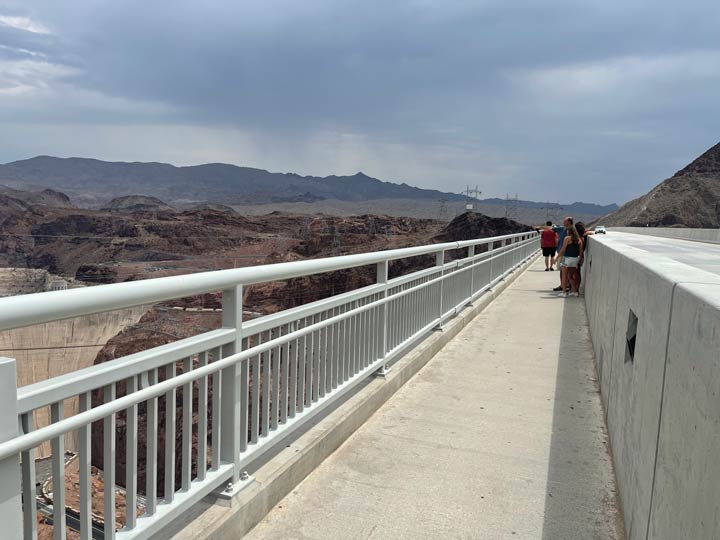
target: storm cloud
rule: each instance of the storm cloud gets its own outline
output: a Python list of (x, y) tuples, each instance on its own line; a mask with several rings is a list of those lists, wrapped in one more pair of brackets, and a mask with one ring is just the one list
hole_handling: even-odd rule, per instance
[(478, 183), (487, 197), (518, 193), (521, 198), (557, 201), (623, 202), (644, 192), (719, 140), (720, 108), (720, 2), (706, 0), (690, 2), (588, 1), (459, 1), (399, 0), (394, 2), (322, 0), (292, 1), (41, 1), (0, 3), (0, 162), (46, 154), (120, 160), (166, 161), (179, 164), (219, 161), (304, 174), (351, 174), (359, 170), (380, 178), (453, 191)]

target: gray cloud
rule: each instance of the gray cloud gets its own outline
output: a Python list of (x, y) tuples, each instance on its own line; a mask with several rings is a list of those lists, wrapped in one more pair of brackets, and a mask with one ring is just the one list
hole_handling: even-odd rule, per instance
[[(624, 1), (453, 1), (292, 1), (58, 2), (47, 1), (0, 6), (0, 137), (14, 140), (0, 149), (0, 162), (40, 153), (84, 155), (112, 159), (168, 160), (177, 162), (223, 160), (271, 169), (317, 174), (350, 173), (361, 169), (377, 177), (458, 191), (467, 183), (478, 183), (488, 196), (516, 192), (523, 198), (620, 202), (643, 192), (715, 142), (720, 114), (715, 106), (720, 85), (720, 3), (708, 0), (689, 3)], [(3, 15), (33, 21), (43, 32), (1, 23)]]

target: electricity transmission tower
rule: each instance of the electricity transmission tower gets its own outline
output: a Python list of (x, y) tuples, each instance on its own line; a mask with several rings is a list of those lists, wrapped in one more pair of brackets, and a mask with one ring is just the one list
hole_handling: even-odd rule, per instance
[(510, 220), (517, 221), (518, 213), (518, 197), (517, 192), (514, 197), (510, 197), (509, 194), (506, 194), (505, 213), (505, 217)]
[(448, 212), (447, 199), (443, 198), (438, 200), (439, 204), (438, 219), (440, 221), (448, 221)]
[(474, 207), (472, 200), (477, 200), (482, 192), (479, 189), (477, 184), (472, 190), (468, 184), (465, 192), (463, 192), (466, 196), (466, 203), (465, 208), (467, 212), (473, 211)]

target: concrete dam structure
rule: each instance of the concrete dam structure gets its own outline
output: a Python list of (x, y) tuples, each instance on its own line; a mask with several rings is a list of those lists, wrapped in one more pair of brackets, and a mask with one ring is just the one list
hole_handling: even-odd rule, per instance
[[(550, 291), (559, 277), (540, 264), (538, 234), (530, 233), (103, 286), (0, 299), (0, 330), (16, 329), (222, 290), (222, 328), (17, 388), (18, 359), (0, 360), (0, 519), (10, 540), (33, 539), (40, 521), (51, 522), (56, 538), (175, 539), (432, 539), (443, 538), (563, 540), (701, 540), (720, 538), (720, 468), (716, 458), (720, 444), (720, 248), (707, 232), (684, 231), (682, 240), (668, 233), (611, 229), (606, 236), (591, 237), (583, 271), (584, 298), (560, 298)], [(243, 286), (363, 266), (376, 267), (375, 284), (251, 320), (243, 321)], [(53, 492), (51, 502), (36, 500), (34, 461), (43, 445), (50, 444), (53, 479), (66, 477), (64, 451), (69, 436), (77, 438), (76, 480)], [(92, 511), (91, 459), (98, 450), (103, 456), (102, 512)], [(389, 278), (389, 261), (429, 255), (427, 267)], [(45, 407), (50, 411), (49, 426), (34, 428), (31, 416)], [(90, 425), (102, 424), (103, 447), (90, 447)], [(117, 444), (125, 444), (123, 478), (116, 475)], [(89, 404), (94, 390), (103, 396), (102, 403)], [(119, 420), (127, 437), (117, 438)], [(66, 409), (76, 399), (78, 411)]]

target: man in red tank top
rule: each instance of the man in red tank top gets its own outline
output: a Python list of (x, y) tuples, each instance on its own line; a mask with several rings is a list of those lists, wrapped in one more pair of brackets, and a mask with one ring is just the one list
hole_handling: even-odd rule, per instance
[(541, 245), (546, 267), (545, 271), (553, 271), (552, 262), (553, 257), (555, 256), (558, 243), (558, 235), (552, 228), (552, 222), (548, 221), (546, 224), (547, 228), (543, 229), (541, 233)]

